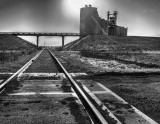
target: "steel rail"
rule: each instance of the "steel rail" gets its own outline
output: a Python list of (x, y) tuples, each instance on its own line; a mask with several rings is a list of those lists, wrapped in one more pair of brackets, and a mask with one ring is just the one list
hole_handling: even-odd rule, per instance
[(63, 66), (51, 51), (48, 49), (48, 50), (53, 57), (57, 62), (64, 72), (65, 74), (72, 84), (76, 89), (77, 92), (78, 90), (78, 92), (88, 105), (91, 109), (94, 114), (97, 118), (101, 124), (108, 124), (108, 123), (102, 115), (93, 104), (81, 89), (73, 79), (71, 76), (66, 70)]
[(19, 74), (22, 72), (31, 65), (36, 58), (38, 58), (38, 57), (42, 52), (44, 49), (42, 50), (34, 57), (21, 68), (10, 77), (5, 81), (1, 84), (0, 85), (0, 92), (4, 89), (7, 84), (12, 80)]

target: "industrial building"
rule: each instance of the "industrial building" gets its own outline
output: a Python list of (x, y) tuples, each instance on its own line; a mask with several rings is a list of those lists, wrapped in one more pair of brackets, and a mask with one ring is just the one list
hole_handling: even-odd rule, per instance
[(107, 17), (107, 20), (104, 19), (99, 16), (98, 12), (96, 7), (92, 7), (91, 5), (87, 6), (86, 4), (86, 6), (80, 9), (80, 34), (83, 35), (87, 35), (91, 34), (98, 35), (107, 35), (122, 36), (126, 36), (127, 34), (127, 30), (129, 29), (121, 26), (118, 26), (117, 23), (117, 15), (118, 15), (117, 11), (114, 11), (112, 15), (109, 11)]

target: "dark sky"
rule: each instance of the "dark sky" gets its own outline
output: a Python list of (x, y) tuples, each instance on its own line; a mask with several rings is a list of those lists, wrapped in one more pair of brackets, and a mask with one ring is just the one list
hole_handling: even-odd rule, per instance
[(52, 32), (62, 31), (62, 26), (65, 32), (69, 25), (73, 24), (71, 28), (71, 31), (76, 31), (75, 26), (73, 23), (74, 20), (67, 17), (63, 8), (63, 1), (65, 0), (0, 0), (0, 30), (3, 31), (34, 31), (47, 32), (45, 31)]
[(118, 17), (118, 24), (129, 28), (128, 34), (131, 35), (155, 36), (160, 36), (160, 18), (159, 14), (160, 10), (160, 0), (0, 0), (0, 31), (23, 31), (28, 32), (26, 31), (49, 32), (79, 32), (79, 9), (86, 4), (91, 4), (98, 8), (98, 12), (101, 17), (106, 19), (106, 14), (108, 10), (112, 11), (117, 10), (119, 14)]

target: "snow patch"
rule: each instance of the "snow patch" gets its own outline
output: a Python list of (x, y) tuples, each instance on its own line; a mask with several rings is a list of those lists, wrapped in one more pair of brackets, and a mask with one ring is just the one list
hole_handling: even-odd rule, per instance
[(117, 61), (113, 60), (108, 60), (100, 59), (92, 58), (80, 57), (80, 59), (79, 57), (80, 61), (89, 63), (95, 67), (101, 68), (102, 69), (108, 72), (159, 72), (160, 70), (160, 69), (152, 68), (153, 69), (147, 68), (143, 68), (134, 64), (127, 64), (121, 63)]

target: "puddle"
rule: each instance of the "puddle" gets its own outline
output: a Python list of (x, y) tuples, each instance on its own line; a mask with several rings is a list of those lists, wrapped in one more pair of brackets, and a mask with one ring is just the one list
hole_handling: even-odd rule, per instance
[(69, 86), (63, 86), (62, 84), (61, 88), (63, 91), (64, 92), (72, 92), (71, 89), (71, 87)]
[(28, 108), (23, 108), (22, 111), (26, 111), (30, 109)]
[(60, 101), (62, 105), (66, 105), (68, 103), (64, 100)]
[(11, 103), (9, 102), (5, 102), (4, 104), (3, 102), (3, 106), (7, 106)]
[(59, 85), (56, 85), (56, 87), (59, 87)]
[(68, 112), (63, 112), (64, 115), (68, 115), (70, 113)]
[(8, 117), (12, 115), (6, 114), (8, 115), (4, 115), (4, 117)]
[(122, 108), (127, 109), (131, 109), (132, 108), (131, 105), (128, 104), (116, 103), (117, 102), (106, 100), (101, 101), (109, 108), (113, 110), (114, 108), (114, 110), (119, 109), (124, 109)]
[(30, 101), (26, 102), (30, 104), (31, 103), (41, 103), (41, 100), (36, 100), (34, 101)]
[(70, 102), (74, 102), (75, 100), (79, 100), (75, 97), (67, 97), (69, 98), (65, 98), (64, 100)]
[(117, 109), (116, 114), (121, 114), (119, 115), (123, 114), (123, 112), (119, 110), (118, 111)]

